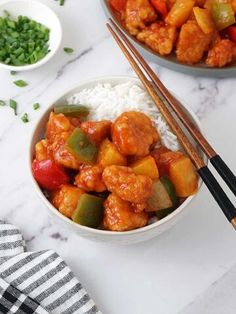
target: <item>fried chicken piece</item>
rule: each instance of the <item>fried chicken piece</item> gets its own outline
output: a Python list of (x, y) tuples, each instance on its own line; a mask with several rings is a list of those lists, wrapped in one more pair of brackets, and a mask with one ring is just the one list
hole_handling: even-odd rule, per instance
[(149, 24), (157, 20), (157, 15), (155, 10), (151, 5), (148, 0), (127, 0), (125, 15), (125, 23), (127, 28), (131, 35), (137, 35), (139, 31), (143, 29)]
[(219, 32), (220, 31), (216, 30), (212, 33), (212, 37), (210, 47), (209, 47), (210, 49), (214, 47), (217, 43), (221, 41), (221, 37)]
[(67, 150), (66, 146), (66, 142), (69, 137), (79, 122), (79, 120), (75, 118), (68, 118), (62, 114), (56, 114), (52, 112), (50, 115), (49, 120), (46, 127), (46, 135), (48, 146), (48, 150), (50, 154), (57, 163), (65, 167), (78, 170), (81, 163)]
[(52, 155), (54, 160), (59, 164), (67, 168), (78, 170), (81, 164), (81, 162), (76, 159), (68, 150), (66, 147), (66, 142), (69, 137), (70, 137), (71, 133), (71, 131), (67, 131), (69, 132), (63, 132), (60, 134), (54, 137), (53, 141), (50, 143), (49, 148), (50, 152)]
[(137, 35), (137, 39), (142, 42), (143, 42), (153, 50), (157, 52), (162, 55), (166, 55), (170, 54), (173, 48), (177, 35), (176, 27), (169, 25), (162, 25), (159, 23), (154, 23), (149, 27), (147, 27)]
[(53, 193), (52, 198), (52, 204), (64, 215), (69, 218), (71, 218), (73, 214), (77, 207), (78, 202), (81, 196), (84, 192), (84, 191), (74, 186), (67, 184), (60, 186), (60, 189)]
[(35, 145), (35, 159), (39, 161), (45, 160), (48, 159), (53, 159), (49, 157), (51, 156), (50, 155), (48, 147), (48, 141), (45, 139), (44, 139), (40, 141)]
[(132, 206), (132, 210), (136, 213), (139, 213), (143, 211), (147, 208), (147, 204), (146, 203), (142, 203), (138, 204), (132, 203), (131, 206)]
[(190, 64), (194, 64), (200, 62), (204, 54), (204, 52), (208, 50), (211, 40), (213, 34), (204, 34), (196, 22), (191, 20), (184, 24), (181, 28), (177, 45), (176, 55), (178, 60), (184, 63)]
[(105, 120), (101, 121), (90, 121), (82, 122), (80, 128), (87, 134), (90, 139), (94, 144), (98, 145), (106, 138), (110, 136), (111, 125), (111, 121)]
[(88, 165), (84, 166), (82, 166), (80, 172), (75, 178), (75, 184), (80, 188), (88, 192), (93, 191), (98, 192), (102, 192), (106, 190), (106, 187), (102, 180), (103, 167), (99, 165), (92, 166)]
[(236, 46), (234, 43), (233, 47), (233, 51), (232, 62), (235, 62), (236, 60)]
[(155, 160), (156, 164), (158, 165), (162, 154), (166, 153), (171, 151), (171, 150), (164, 146), (159, 146), (161, 147), (156, 148), (151, 151), (151, 155)]
[(207, 65), (213, 67), (223, 67), (233, 61), (235, 50), (235, 44), (231, 41), (228, 39), (222, 39), (214, 45), (212, 49), (209, 50), (206, 62)]
[(149, 154), (150, 146), (160, 140), (160, 137), (156, 129), (152, 124), (152, 122), (149, 117), (142, 113), (133, 111), (125, 112), (117, 118), (112, 126), (112, 130), (111, 131), (112, 135), (112, 139), (114, 143), (117, 147), (121, 154), (126, 155), (133, 155), (141, 157)]
[(51, 112), (47, 123), (46, 130), (46, 138), (47, 138), (49, 142), (54, 140), (53, 139), (58, 135), (59, 135), (64, 132), (68, 132), (70, 131), (72, 132), (74, 130), (75, 126), (71, 124), (70, 120), (63, 114), (56, 114), (53, 112)]
[(153, 182), (149, 177), (142, 175), (136, 175), (131, 168), (127, 167), (119, 166), (110, 166), (106, 167), (102, 175), (103, 181), (110, 192), (115, 192), (118, 196), (124, 200), (128, 201), (135, 204), (141, 204), (145, 203), (151, 194)]
[(148, 221), (148, 216), (146, 212), (135, 213), (132, 209), (132, 205), (128, 202), (123, 200), (118, 196), (114, 192), (108, 196), (108, 197), (104, 203), (104, 217), (103, 222), (104, 226), (107, 230), (116, 231), (126, 231), (136, 229), (142, 227), (146, 225)]

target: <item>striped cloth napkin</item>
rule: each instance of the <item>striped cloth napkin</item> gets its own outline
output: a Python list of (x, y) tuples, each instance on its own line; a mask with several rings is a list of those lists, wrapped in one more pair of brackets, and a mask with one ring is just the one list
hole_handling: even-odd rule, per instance
[(40, 314), (102, 314), (98, 309), (81, 284), (75, 277), (70, 269), (57, 253), (51, 250), (34, 252), (25, 252), (25, 243), (22, 235), (16, 227), (10, 224), (0, 221), (0, 313), (7, 314), (17, 313), (18, 314), (29, 314), (33, 313)]

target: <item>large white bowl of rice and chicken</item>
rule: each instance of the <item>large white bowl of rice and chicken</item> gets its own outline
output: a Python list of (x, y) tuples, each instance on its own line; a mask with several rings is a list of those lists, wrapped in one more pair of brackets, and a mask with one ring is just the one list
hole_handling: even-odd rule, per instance
[[(201, 185), (197, 174), (189, 158), (182, 149), (178, 141), (144, 89), (138, 79), (129, 77), (106, 77), (81, 83), (57, 99), (53, 103), (41, 116), (34, 130), (30, 145), (29, 165), (32, 182), (40, 198), (56, 221), (65, 225), (74, 232), (82, 236), (93, 240), (125, 244), (140, 242), (154, 237), (173, 226), (186, 211), (187, 207), (198, 191)], [(183, 105), (183, 108), (196, 126), (200, 128), (199, 121), (193, 112)]]

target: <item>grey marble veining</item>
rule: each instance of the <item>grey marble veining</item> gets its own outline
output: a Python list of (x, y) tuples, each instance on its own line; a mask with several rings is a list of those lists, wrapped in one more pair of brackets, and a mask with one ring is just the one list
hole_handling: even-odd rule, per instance
[(219, 279), (211, 284), (204, 292), (187, 306), (184, 310), (179, 312), (179, 314), (191, 314), (208, 313), (221, 314), (225, 313), (230, 314), (235, 314), (236, 306), (236, 297), (235, 299), (236, 291), (236, 264), (230, 270)]

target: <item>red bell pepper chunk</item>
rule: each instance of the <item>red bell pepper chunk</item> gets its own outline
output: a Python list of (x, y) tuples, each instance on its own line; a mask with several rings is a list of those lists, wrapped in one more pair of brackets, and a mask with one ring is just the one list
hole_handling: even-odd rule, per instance
[(110, 4), (112, 8), (119, 12), (123, 11), (125, 8), (127, 0), (110, 0)]
[(151, 0), (151, 3), (158, 12), (164, 17), (166, 17), (168, 13), (167, 5), (165, 1), (166, 0)]
[(227, 28), (227, 33), (230, 39), (235, 43), (236, 43), (236, 26), (231, 26)]
[(48, 190), (55, 190), (59, 188), (62, 184), (65, 184), (69, 182), (69, 177), (63, 169), (54, 162), (52, 160), (48, 159), (49, 160), (41, 160), (43, 161), (34, 160), (32, 164), (32, 169), (34, 177), (40, 186)]

